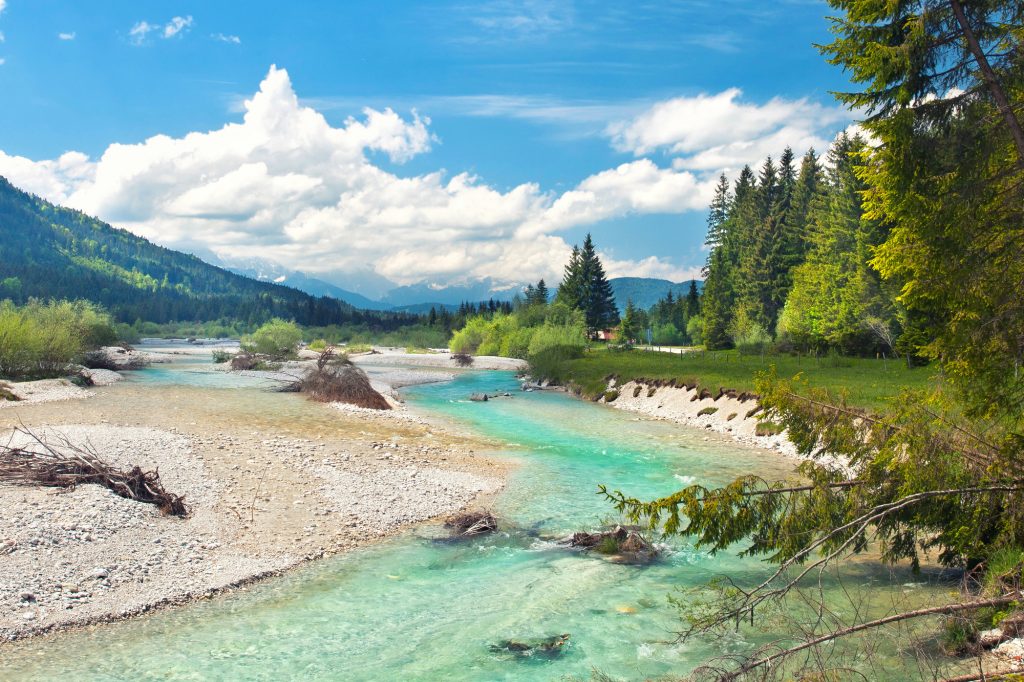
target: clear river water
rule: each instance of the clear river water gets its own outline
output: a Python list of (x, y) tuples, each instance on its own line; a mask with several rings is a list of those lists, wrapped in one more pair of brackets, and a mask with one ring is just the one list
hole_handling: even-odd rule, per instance
[[(675, 642), (680, 614), (667, 598), (680, 588), (698, 585), (723, 572), (740, 581), (766, 575), (764, 564), (725, 553), (712, 556), (677, 539), (667, 540), (663, 559), (647, 567), (625, 566), (558, 548), (549, 539), (616, 521), (614, 509), (595, 490), (602, 483), (643, 498), (666, 494), (689, 482), (722, 483), (740, 474), (786, 475), (794, 465), (780, 456), (742, 448), (673, 424), (649, 420), (553, 392), (520, 393), (514, 375), (501, 372), (465, 372), (451, 382), (410, 387), (403, 392), (413, 410), (508, 444), (497, 456), (514, 458), (520, 464), (492, 507), (506, 526), (501, 533), (458, 544), (439, 542), (440, 528), (428, 524), (372, 547), (314, 563), (244, 591), (130, 621), (34, 641), (0, 654), (0, 679), (7, 680), (531, 680), (588, 679), (594, 668), (616, 679), (643, 679), (684, 674), (706, 658), (751, 646), (738, 636), (719, 643)], [(142, 371), (136, 381), (193, 385), (198, 390), (240, 391), (256, 404), (275, 397), (226, 374), (173, 365)], [(510, 639), (530, 640), (565, 633), (571, 635), (569, 648), (556, 659), (514, 659), (491, 652), (488, 645)], [(477, 403), (466, 400), (470, 393), (507, 391), (515, 397)], [(872, 585), (878, 571), (865, 570), (859, 582)]]

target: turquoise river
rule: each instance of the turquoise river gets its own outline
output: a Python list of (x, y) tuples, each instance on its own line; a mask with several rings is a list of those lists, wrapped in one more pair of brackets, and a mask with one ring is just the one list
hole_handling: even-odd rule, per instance
[[(675, 642), (680, 616), (668, 597), (724, 573), (741, 582), (766, 575), (765, 565), (727, 553), (712, 556), (679, 540), (666, 540), (664, 559), (648, 567), (624, 566), (557, 548), (549, 539), (615, 521), (614, 509), (595, 492), (601, 482), (643, 498), (667, 493), (689, 482), (722, 483), (739, 474), (785, 475), (794, 465), (778, 455), (746, 449), (693, 430), (580, 401), (556, 392), (520, 392), (514, 375), (501, 372), (465, 372), (452, 382), (423, 385), (404, 390), (411, 409), (508, 444), (497, 456), (514, 458), (520, 464), (493, 506), (507, 529), (487, 538), (455, 544), (439, 542), (440, 527), (428, 524), (378, 545), (314, 563), (244, 591), (122, 623), (40, 639), (0, 653), (0, 680), (532, 680), (589, 679), (594, 669), (615, 679), (645, 679), (683, 675), (707, 658), (752, 646), (740, 634), (718, 642)], [(556, 659), (513, 659), (491, 652), (488, 645), (508, 639), (535, 639), (563, 633), (571, 635), (569, 648)], [(198, 390), (257, 391), (243, 382), (223, 380), (211, 373), (166, 367), (143, 371), (138, 381), (195, 383)], [(482, 403), (467, 402), (469, 393), (507, 391), (515, 397)], [(854, 574), (859, 588), (883, 581), (873, 569)]]

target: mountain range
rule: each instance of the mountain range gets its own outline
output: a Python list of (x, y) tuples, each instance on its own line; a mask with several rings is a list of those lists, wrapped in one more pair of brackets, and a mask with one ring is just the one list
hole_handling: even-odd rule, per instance
[[(430, 308), (455, 310), (464, 302), (477, 302), (492, 299), (496, 301), (510, 301), (527, 285), (503, 286), (488, 278), (470, 284), (440, 287), (425, 283), (392, 288), (377, 300), (344, 289), (320, 278), (286, 268), (273, 262), (259, 259), (230, 261), (226, 266), (230, 271), (256, 279), (290, 286), (317, 296), (332, 296), (361, 309), (417, 313), (428, 313)], [(626, 303), (630, 299), (638, 307), (648, 309), (671, 292), (675, 297), (686, 296), (691, 280), (680, 282), (654, 278), (621, 277), (609, 279), (620, 312), (624, 311)], [(704, 282), (696, 280), (699, 291)]]
[[(138, 319), (159, 322), (229, 318), (252, 322), (282, 315), (310, 325), (398, 321), (403, 313), (424, 314), (432, 308), (457, 309), (462, 302), (509, 301), (522, 291), (524, 285), (505, 285), (489, 279), (444, 288), (428, 283), (392, 287), (375, 299), (314, 276), (259, 258), (211, 264), (195, 256), (156, 245), (138, 236), (71, 209), (61, 207), (18, 189), (0, 176), (0, 298), (88, 298), (108, 306), (123, 322)], [(685, 295), (690, 283), (658, 279), (625, 277), (609, 280), (621, 311), (629, 299), (646, 310), (670, 291), (677, 296)]]

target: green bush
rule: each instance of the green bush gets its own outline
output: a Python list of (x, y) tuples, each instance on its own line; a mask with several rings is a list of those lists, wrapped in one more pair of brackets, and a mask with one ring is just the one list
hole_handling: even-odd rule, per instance
[(684, 333), (679, 330), (672, 323), (666, 323), (652, 326), (652, 343), (658, 345), (683, 345), (687, 343), (687, 339)]
[(689, 319), (686, 326), (686, 330), (691, 344), (696, 345), (702, 345), (704, 342), (704, 329), (703, 318), (698, 315)]
[(325, 339), (320, 338), (313, 341), (308, 345), (309, 350), (317, 351), (317, 352), (325, 350), (328, 344)]
[(117, 342), (117, 335), (109, 315), (100, 307), (85, 301), (57, 301), (45, 302), (33, 300), (19, 308), (10, 301), (0, 302), (0, 377), (16, 378), (57, 376), (64, 372), (68, 364), (80, 358), (84, 352)]
[(241, 347), (248, 352), (257, 353), (279, 358), (291, 357), (295, 355), (302, 336), (301, 330), (295, 323), (276, 318), (263, 325), (252, 334), (242, 338)]
[(746, 354), (751, 355), (765, 353), (771, 346), (772, 340), (769, 334), (759, 325), (755, 323), (751, 323), (741, 332), (736, 335), (733, 340), (736, 348), (740, 354)]
[(456, 353), (461, 353), (476, 354), (479, 347), (484, 342), (490, 327), (491, 321), (483, 317), (475, 317), (468, 320), (465, 326), (454, 334), (449, 345), (451, 352)]

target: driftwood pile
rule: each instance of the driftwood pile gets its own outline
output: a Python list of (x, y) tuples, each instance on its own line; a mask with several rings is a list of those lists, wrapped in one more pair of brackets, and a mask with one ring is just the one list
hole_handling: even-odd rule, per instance
[(450, 529), (454, 537), (471, 537), (497, 531), (497, 519), (488, 511), (474, 511), (472, 512), (465, 512), (448, 517), (445, 521), (444, 526)]
[(25, 427), (14, 430), (27, 436), (33, 443), (25, 448), (0, 445), (0, 482), (23, 486), (40, 486), (73, 489), (79, 485), (92, 484), (100, 485), (127, 499), (156, 505), (163, 515), (185, 517), (190, 513), (183, 497), (167, 492), (161, 483), (158, 471), (143, 471), (138, 465), (126, 470), (118, 469), (103, 460), (89, 447), (77, 446), (61, 436), (58, 445), (52, 446)]
[(390, 410), (391, 406), (384, 397), (372, 387), (369, 377), (360, 369), (351, 364), (345, 355), (336, 356), (332, 347), (322, 352), (317, 362), (317, 367), (306, 374), (300, 382), (300, 392), (307, 394), (310, 399), (321, 402), (341, 402), (369, 409), (382, 410)]
[(648, 563), (654, 559), (658, 553), (657, 549), (641, 534), (637, 528), (617, 526), (613, 529), (596, 533), (578, 532), (567, 538), (563, 539), (561, 543), (573, 548), (577, 548), (587, 551), (594, 551), (608, 556), (612, 560), (624, 563)]

